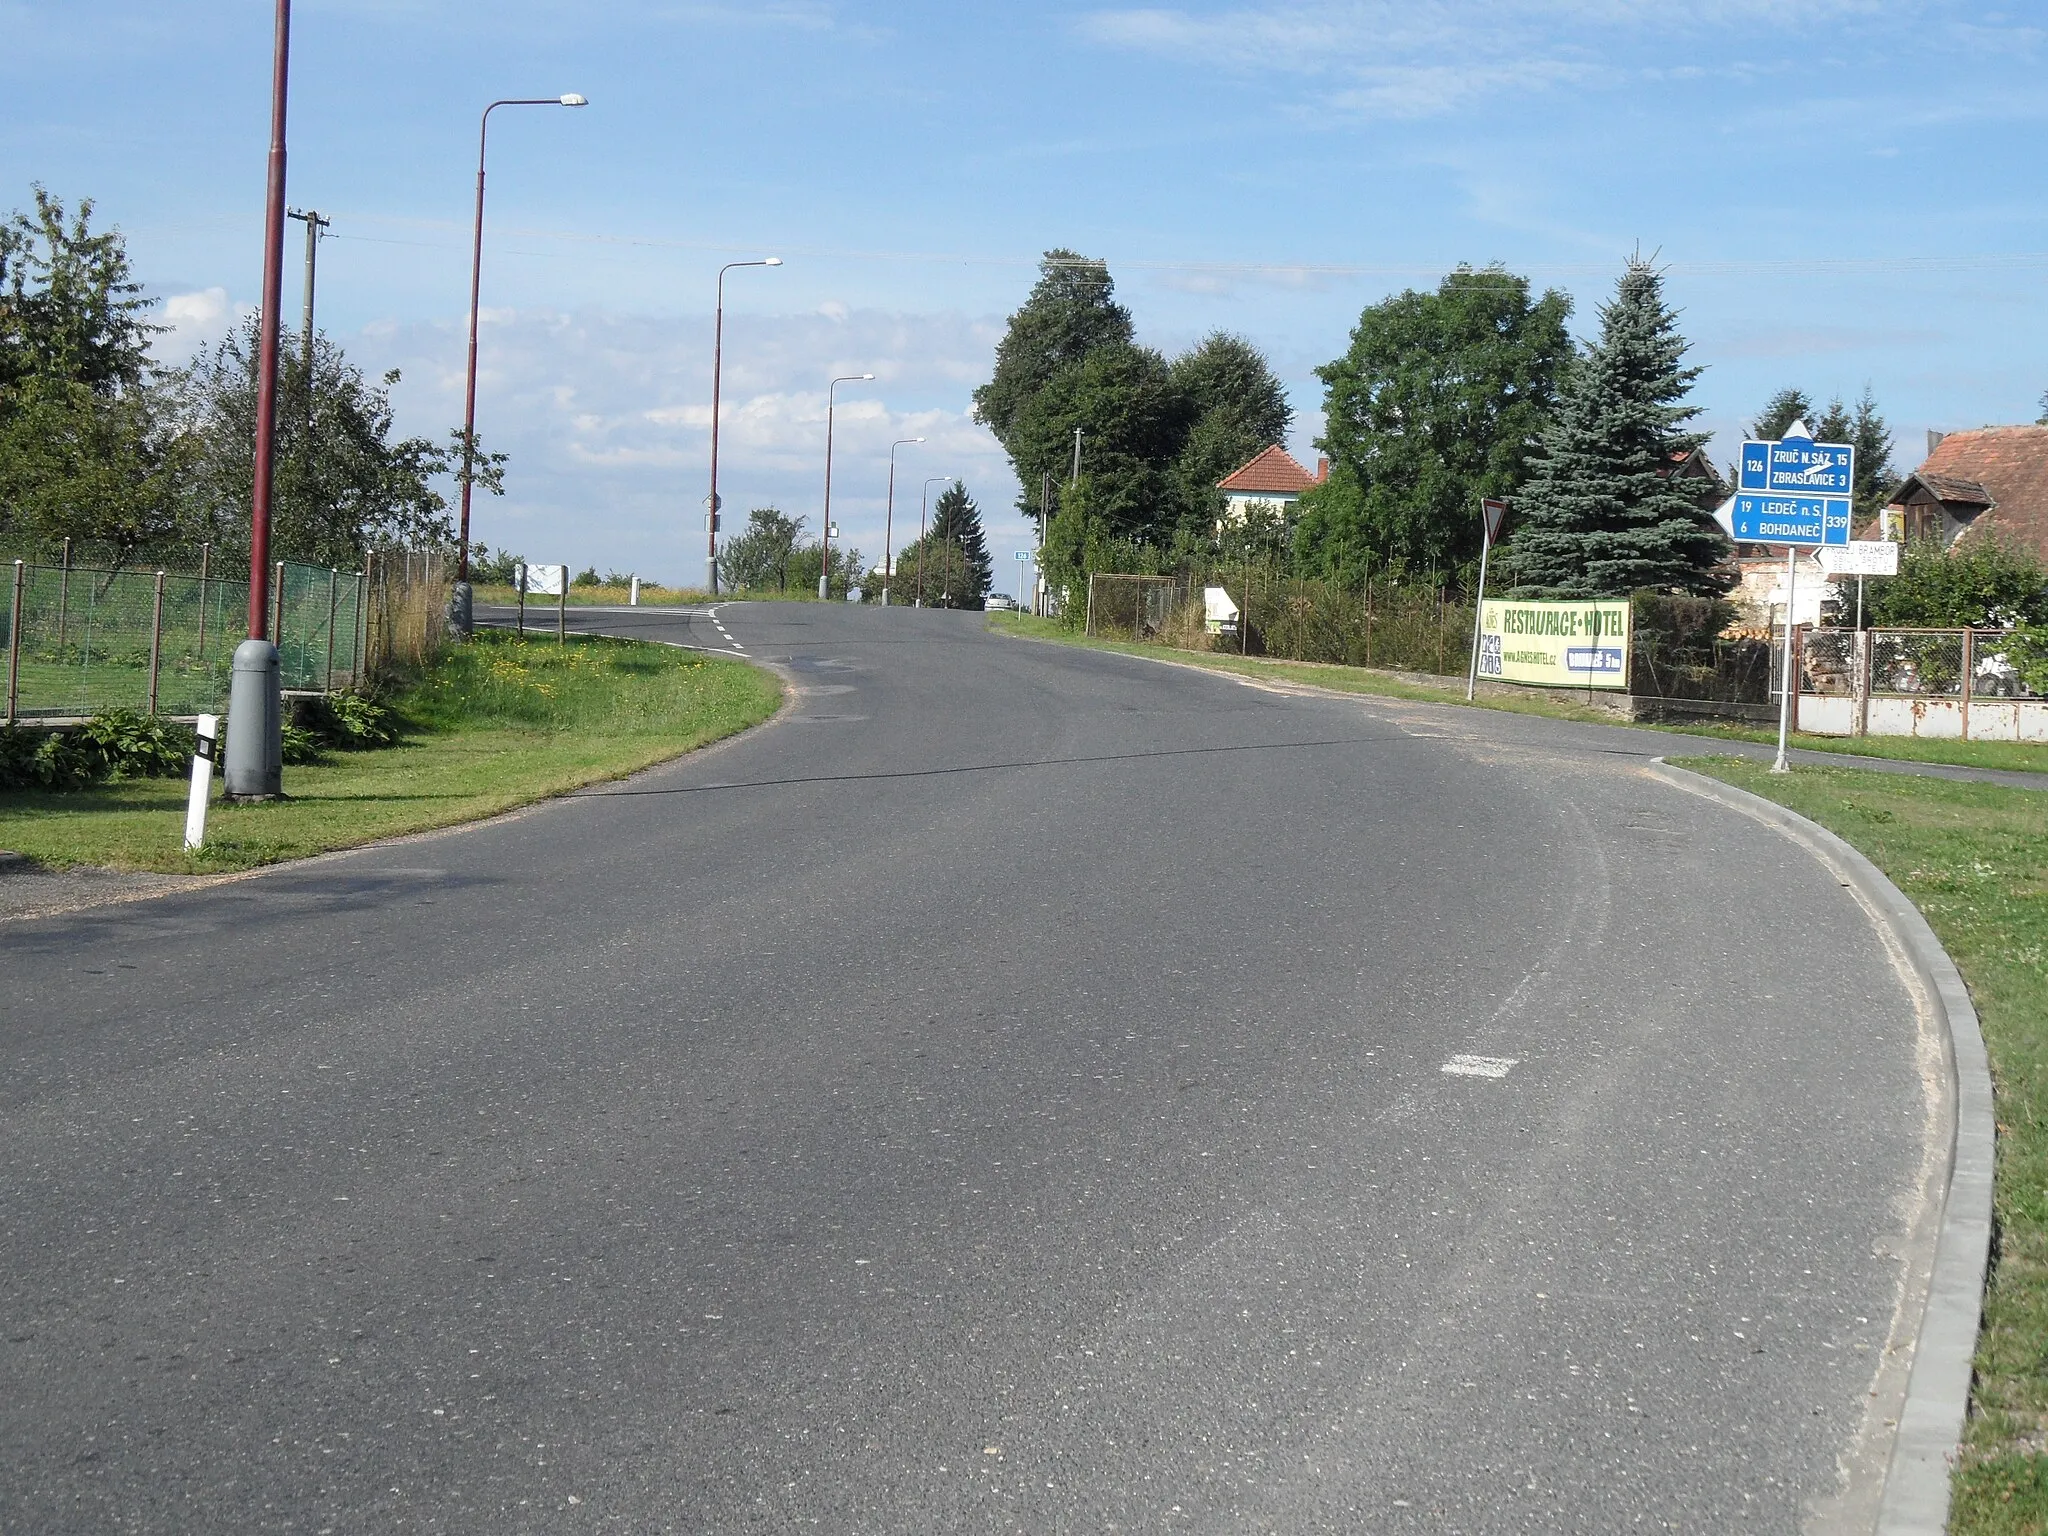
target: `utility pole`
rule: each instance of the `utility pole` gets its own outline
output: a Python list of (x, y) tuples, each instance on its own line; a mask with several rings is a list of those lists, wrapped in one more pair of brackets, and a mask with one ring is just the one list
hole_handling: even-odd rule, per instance
[(1070, 484), (1077, 482), (1081, 469), (1081, 463), (1083, 432), (1079, 426), (1074, 429), (1074, 449)]
[(306, 232), (302, 333), (302, 362), (306, 383), (306, 407), (309, 418), (311, 413), (314, 348), (315, 290), (318, 245), (324, 230), (332, 226), (332, 220), (324, 218), (315, 210), (287, 210), (287, 216), (305, 223)]

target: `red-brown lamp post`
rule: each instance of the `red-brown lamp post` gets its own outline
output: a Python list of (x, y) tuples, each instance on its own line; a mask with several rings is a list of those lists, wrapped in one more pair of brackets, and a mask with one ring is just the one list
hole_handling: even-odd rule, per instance
[(887, 500), (885, 514), (885, 556), (882, 569), (884, 577), (881, 600), (884, 607), (890, 605), (891, 585), (893, 578), (892, 545), (893, 521), (893, 492), (896, 449), (901, 446), (924, 443), (923, 436), (909, 439), (898, 440), (891, 445)]
[(924, 483), (921, 497), (919, 557), (918, 565), (916, 607), (921, 609), (924, 580), (923, 566), (926, 549), (926, 526), (929, 503), (929, 486), (933, 483), (940, 483), (953, 477), (949, 475), (929, 477)]
[(234, 799), (271, 799), (281, 794), (281, 731), (280, 656), (269, 632), (269, 556), (286, 196), (286, 132), (289, 68), (290, 0), (277, 0), (274, 29), (272, 130), (268, 161), (265, 252), (259, 339), (257, 416), (254, 447), (248, 624), (248, 639), (237, 648), (232, 662), (224, 789)]
[(828, 417), (827, 456), (824, 491), (823, 529), (821, 536), (821, 571), (818, 595), (821, 602), (829, 598), (830, 547), (832, 528), (830, 508), (834, 412), (836, 405), (836, 388), (838, 383), (868, 381), (875, 379), (873, 373), (863, 375), (834, 377), (828, 388)]
[(466, 637), (472, 630), (471, 591), (469, 581), (470, 517), (474, 456), (474, 421), (476, 397), (482, 237), (485, 200), (485, 163), (489, 115), (499, 106), (532, 106), (586, 107), (588, 98), (576, 93), (566, 93), (554, 98), (502, 99), (490, 103), (484, 110), (480, 122), (468, 336), (465, 407), (462, 444), (463, 458), (460, 480), (459, 542), (456, 581), (450, 607), (451, 626)]
[(708, 535), (707, 556), (707, 587), (713, 599), (719, 595), (719, 580), (717, 558), (720, 500), (718, 490), (720, 391), (722, 367), (722, 294), (724, 273), (738, 267), (778, 267), (782, 264), (779, 256), (728, 263), (718, 271), (715, 316), (714, 365), (710, 460), (710, 489), (706, 522)]

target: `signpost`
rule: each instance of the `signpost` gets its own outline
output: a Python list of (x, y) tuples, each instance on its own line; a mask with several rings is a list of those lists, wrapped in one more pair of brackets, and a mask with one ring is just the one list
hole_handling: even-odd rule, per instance
[(1481, 619), (1484, 611), (1486, 574), (1491, 545), (1495, 540), (1506, 515), (1507, 505), (1504, 500), (1486, 498), (1481, 501), (1483, 531), (1482, 556), (1478, 581), (1478, 594), (1475, 606), (1475, 626), (1468, 675), (1467, 702), (1472, 702), (1475, 697), (1481, 639)]
[(1794, 633), (1797, 555), (1800, 549), (1846, 548), (1851, 545), (1851, 493), (1854, 483), (1855, 450), (1852, 445), (1815, 443), (1804, 421), (1794, 421), (1781, 441), (1749, 440), (1742, 445), (1732, 520), (1736, 541), (1783, 545), (1787, 554), (1785, 644), (1782, 670), (1780, 740), (1771, 772), (1789, 772), (1787, 753), (1792, 704), (1799, 683), (1794, 671)]

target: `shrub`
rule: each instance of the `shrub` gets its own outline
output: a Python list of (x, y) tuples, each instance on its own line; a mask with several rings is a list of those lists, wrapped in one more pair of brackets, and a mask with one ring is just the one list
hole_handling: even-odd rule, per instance
[(80, 749), (97, 755), (103, 767), (100, 777), (172, 777), (187, 773), (196, 747), (196, 735), (192, 727), (118, 707), (95, 715), (76, 731)]
[(346, 751), (370, 750), (392, 746), (400, 739), (399, 720), (394, 710), (364, 692), (343, 691), (301, 701), (291, 723), (311, 735), (319, 745)]
[(85, 787), (104, 775), (104, 763), (95, 752), (82, 749), (68, 732), (13, 725), (0, 727), (0, 791), (69, 790)]

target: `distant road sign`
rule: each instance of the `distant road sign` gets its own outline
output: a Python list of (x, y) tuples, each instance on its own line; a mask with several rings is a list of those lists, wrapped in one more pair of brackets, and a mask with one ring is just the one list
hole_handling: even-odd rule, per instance
[(1739, 493), (1733, 498), (1733, 536), (1736, 541), (1791, 546), (1840, 546), (1850, 544), (1851, 503), (1846, 497), (1794, 494), (1762, 495)]
[(1851, 445), (1814, 443), (1810, 438), (1791, 437), (1778, 441), (1744, 441), (1739, 464), (1738, 490), (1749, 492), (1778, 492), (1846, 496), (1853, 488), (1854, 449)]
[(1020, 562), (1027, 562), (1031, 559), (1031, 555), (1030, 551), (1024, 550), (1015, 551), (1014, 558)]
[(1507, 503), (1501, 499), (1485, 498), (1481, 500), (1486, 542), (1489, 544), (1496, 539), (1507, 512)]

